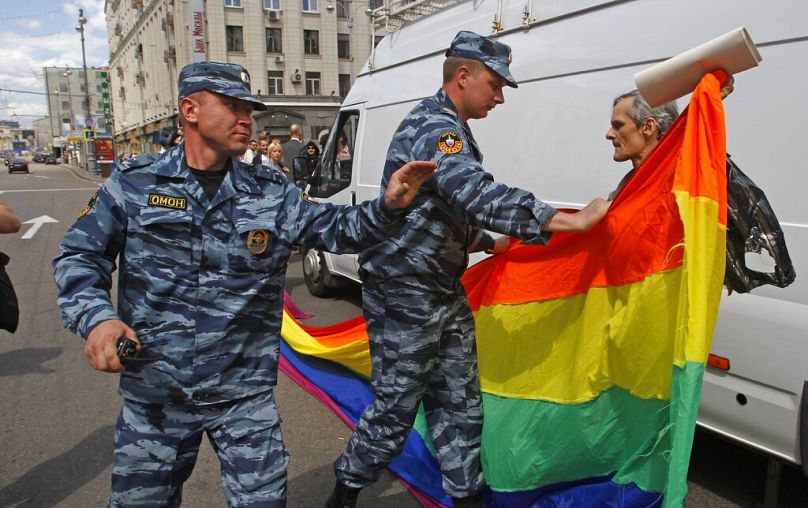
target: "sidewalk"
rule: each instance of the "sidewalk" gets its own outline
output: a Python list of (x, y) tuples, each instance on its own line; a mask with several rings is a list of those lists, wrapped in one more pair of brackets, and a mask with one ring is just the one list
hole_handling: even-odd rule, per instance
[(75, 176), (79, 178), (90, 182), (101, 183), (105, 181), (107, 177), (101, 175), (101, 173), (97, 173), (85, 170), (84, 168), (70, 164), (63, 163), (58, 166), (69, 169)]

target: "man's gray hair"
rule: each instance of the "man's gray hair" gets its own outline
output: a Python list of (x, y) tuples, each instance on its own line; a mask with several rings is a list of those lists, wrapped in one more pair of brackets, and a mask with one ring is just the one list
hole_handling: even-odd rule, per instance
[(659, 130), (657, 139), (661, 138), (668, 130), (679, 115), (678, 108), (675, 101), (669, 102), (655, 108), (651, 108), (644, 98), (640, 94), (636, 89), (614, 98), (613, 107), (623, 100), (633, 97), (634, 99), (629, 115), (635, 123), (638, 128), (649, 118), (653, 118), (656, 122)]

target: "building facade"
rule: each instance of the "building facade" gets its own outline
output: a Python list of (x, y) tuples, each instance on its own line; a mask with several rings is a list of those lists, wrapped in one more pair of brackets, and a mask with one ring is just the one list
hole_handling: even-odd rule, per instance
[(268, 110), (254, 115), (254, 132), (267, 129), (273, 137), (287, 138), (289, 124), (296, 123), (303, 127), (305, 137), (315, 139), (320, 131), (329, 128), (335, 113), (370, 53), (371, 42), (367, 0), (135, 0), (106, 0), (105, 11), (109, 36), (112, 100), (117, 148), (124, 153), (156, 151), (160, 129), (177, 127), (177, 77), (180, 69), (191, 62), (206, 60), (241, 64), (250, 72), (252, 91), (267, 104)]
[(40, 151), (50, 150), (53, 145), (53, 132), (51, 128), (51, 122), (50, 117), (42, 117), (32, 122), (32, 126), (34, 133), (34, 147)]
[[(47, 97), (49, 126), (44, 130), (49, 132), (52, 140), (50, 143), (55, 154), (61, 156), (63, 152), (72, 152), (77, 160), (82, 159), (82, 147), (86, 148), (84, 138), (84, 130), (89, 129), (101, 136), (112, 134), (112, 115), (108, 101), (109, 71), (108, 67), (88, 67), (86, 73), (83, 68), (67, 67), (43, 67)], [(86, 107), (89, 99), (89, 115)]]
[[(68, 132), (88, 128), (101, 132), (111, 132), (110, 117), (105, 112), (103, 90), (109, 78), (109, 68), (87, 68), (87, 78), (86, 82), (90, 93), (86, 93), (84, 68), (58, 67), (47, 67), (43, 69), (46, 88), (51, 131), (53, 137), (66, 136)], [(87, 113), (86, 104), (88, 96), (90, 104), (89, 117)]]
[(13, 143), (20, 140), (21, 131), (19, 122), (12, 120), (0, 120), (0, 151), (11, 151), (13, 148)]

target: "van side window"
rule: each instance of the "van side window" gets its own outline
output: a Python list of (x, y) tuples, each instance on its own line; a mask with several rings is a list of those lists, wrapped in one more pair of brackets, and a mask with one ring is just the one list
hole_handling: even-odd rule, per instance
[(309, 190), (309, 195), (313, 197), (326, 198), (349, 186), (352, 176), (353, 163), (356, 134), (359, 120), (359, 111), (343, 111), (337, 118), (324, 148), (321, 163)]

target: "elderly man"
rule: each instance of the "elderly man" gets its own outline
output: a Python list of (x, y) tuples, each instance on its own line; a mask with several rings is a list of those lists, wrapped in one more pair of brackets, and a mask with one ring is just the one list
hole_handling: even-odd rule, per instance
[[(636, 170), (649, 154), (657, 145), (659, 141), (672, 125), (680, 113), (674, 100), (657, 107), (652, 108), (640, 94), (636, 89), (614, 98), (610, 126), (605, 136), (614, 146), (613, 159), (617, 162), (631, 161), (632, 169), (625, 175), (616, 188), (609, 196), (610, 201), (614, 198), (631, 178)], [(727, 97), (734, 89), (734, 78), (730, 75), (727, 82), (722, 85), (721, 92), (722, 99)]]
[[(263, 103), (251, 94), (247, 70), (236, 64), (201, 62), (185, 66), (178, 77), (179, 109), (184, 124), (185, 142), (157, 157), (141, 157), (128, 162), (108, 179), (63, 238), (54, 266), (65, 327), (86, 339), (84, 350), (90, 364), (99, 371), (122, 373), (119, 388), (124, 403), (115, 430), (115, 457), (109, 506), (180, 506), (183, 482), (191, 475), (203, 435), (207, 435), (220, 459), (223, 487), (229, 506), (278, 507), (285, 506), (288, 455), (284, 446), (273, 391), (277, 376), (284, 276), (293, 243), (334, 251), (354, 251), (384, 239), (400, 214), (394, 210), (408, 205), (422, 182), (431, 175), (432, 163), (414, 163), (394, 175), (394, 182), (383, 197), (352, 207), (310, 204), (297, 188), (276, 172), (239, 161), (250, 139), (253, 109), (266, 109)], [(137, 342), (140, 355), (122, 363), (115, 350), (121, 336)], [(119, 264), (117, 309), (112, 305), (110, 291), (116, 260)]]
[(679, 113), (675, 100), (655, 108), (651, 108), (637, 89), (619, 96), (614, 99), (610, 127), (606, 134), (606, 139), (612, 142), (614, 149), (613, 159), (617, 162), (631, 161), (633, 167), (623, 178), (616, 189), (609, 195), (609, 199), (613, 199), (630, 179), (636, 170), (677, 118)]
[(422, 401), (443, 478), (443, 489), (453, 498), (454, 506), (480, 506), (483, 477), (479, 460), (482, 422), (482, 412), (473, 318), (460, 280), (471, 250), (499, 250), (507, 239), (497, 245), (484, 229), (520, 238), (529, 243), (546, 243), (546, 231), (587, 231), (605, 215), (609, 203), (599, 198), (577, 213), (558, 212), (526, 191), (498, 183), (481, 167), (482, 156), (466, 120), (485, 118), (490, 110), (504, 102), (503, 88), (518, 86), (509, 69), (510, 48), (498, 41), (465, 31), (458, 33), (445, 55), (442, 89), (416, 106), (401, 123), (389, 147), (381, 188), (388, 189), (393, 175), (407, 160), (434, 160), (440, 166), (435, 178), (420, 191), (400, 233), (360, 254), (364, 307), (373, 365), (371, 383), (376, 399), (365, 411), (345, 450), (335, 462), (336, 485), (327, 502), (327, 507), (353, 507), (360, 489), (375, 481), (379, 472), (399, 454)]

